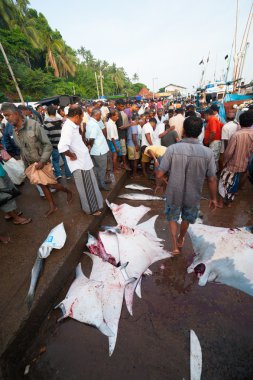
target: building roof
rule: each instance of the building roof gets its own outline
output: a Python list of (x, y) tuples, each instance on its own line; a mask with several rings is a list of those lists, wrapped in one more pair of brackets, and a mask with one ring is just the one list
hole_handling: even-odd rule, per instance
[(177, 85), (173, 84), (169, 84), (164, 87), (165, 88), (169, 86), (172, 86), (184, 89), (185, 89), (187, 88)]

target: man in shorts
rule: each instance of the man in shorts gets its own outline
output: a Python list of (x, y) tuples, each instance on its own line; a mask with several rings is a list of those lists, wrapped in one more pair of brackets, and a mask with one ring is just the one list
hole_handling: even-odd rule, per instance
[(127, 137), (127, 144), (128, 158), (131, 164), (133, 171), (133, 177), (134, 179), (137, 175), (137, 167), (138, 161), (140, 158), (140, 148), (138, 140), (138, 121), (139, 121), (138, 117), (134, 116), (132, 116), (131, 126), (128, 128)]
[[(213, 153), (210, 148), (205, 147), (198, 141), (198, 137), (202, 129), (202, 121), (199, 117), (190, 116), (184, 120), (183, 129), (183, 137), (182, 142), (171, 145), (166, 151), (156, 174), (158, 185), (166, 173), (168, 173), (169, 178), (166, 190), (166, 215), (169, 229), (172, 239), (172, 249), (173, 255), (179, 254), (184, 244), (185, 237), (189, 224), (194, 224), (197, 218), (200, 205), (201, 194), (205, 178), (207, 178), (207, 182), (210, 194), (209, 208), (217, 208), (216, 194), (217, 190), (216, 167)], [(178, 237), (177, 235), (178, 226), (177, 222), (181, 216), (182, 220)]]
[(123, 99), (118, 99), (116, 102), (116, 108), (118, 112), (118, 119), (116, 123), (118, 130), (119, 139), (121, 148), (123, 165), (125, 169), (125, 170), (130, 171), (132, 171), (131, 170), (127, 162), (127, 153), (126, 142), (127, 130), (129, 126), (129, 123), (128, 118), (125, 112), (124, 111), (125, 107), (125, 103)]

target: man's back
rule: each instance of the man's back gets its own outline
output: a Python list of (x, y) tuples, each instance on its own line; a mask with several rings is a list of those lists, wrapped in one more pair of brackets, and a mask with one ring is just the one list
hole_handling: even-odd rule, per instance
[(169, 119), (169, 123), (170, 127), (175, 127), (176, 132), (177, 132), (180, 139), (182, 138), (183, 130), (183, 124), (185, 119), (183, 115), (179, 113), (179, 114), (176, 115)]
[(206, 176), (209, 177), (215, 176), (216, 168), (213, 154), (211, 150), (199, 143), (197, 139), (191, 138), (184, 138), (181, 142), (173, 145), (168, 148), (163, 158), (159, 169), (169, 173), (169, 180), (166, 191), (167, 203), (171, 205), (193, 207), (199, 204), (203, 183)]
[(206, 126), (205, 133), (204, 142), (207, 146), (208, 145), (211, 132), (212, 133), (214, 133), (214, 138), (212, 139), (217, 141), (221, 140), (221, 132), (223, 124), (214, 116), (211, 116), (208, 121)]
[(173, 144), (177, 143), (177, 139), (179, 138), (177, 133), (176, 130), (169, 131), (166, 135), (161, 138), (161, 145), (167, 147), (171, 146)]
[(43, 126), (45, 130), (50, 141), (54, 148), (57, 148), (58, 144), (60, 140), (61, 134), (62, 124), (62, 120), (58, 118), (54, 117), (49, 117), (46, 121), (45, 119)]

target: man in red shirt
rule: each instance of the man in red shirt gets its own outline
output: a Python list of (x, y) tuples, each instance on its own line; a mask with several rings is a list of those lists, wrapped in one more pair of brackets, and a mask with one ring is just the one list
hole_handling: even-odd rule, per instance
[(204, 116), (205, 119), (207, 124), (206, 125), (204, 139), (204, 145), (208, 146), (212, 151), (213, 151), (216, 164), (217, 172), (219, 168), (219, 161), (221, 146), (221, 132), (223, 125), (214, 114), (213, 109), (209, 109), (205, 111)]

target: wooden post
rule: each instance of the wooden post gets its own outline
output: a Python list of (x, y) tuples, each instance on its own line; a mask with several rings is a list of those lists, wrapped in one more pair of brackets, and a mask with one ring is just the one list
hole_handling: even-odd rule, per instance
[(99, 100), (99, 92), (98, 81), (97, 74), (95, 71), (95, 78), (96, 82), (97, 94)]

